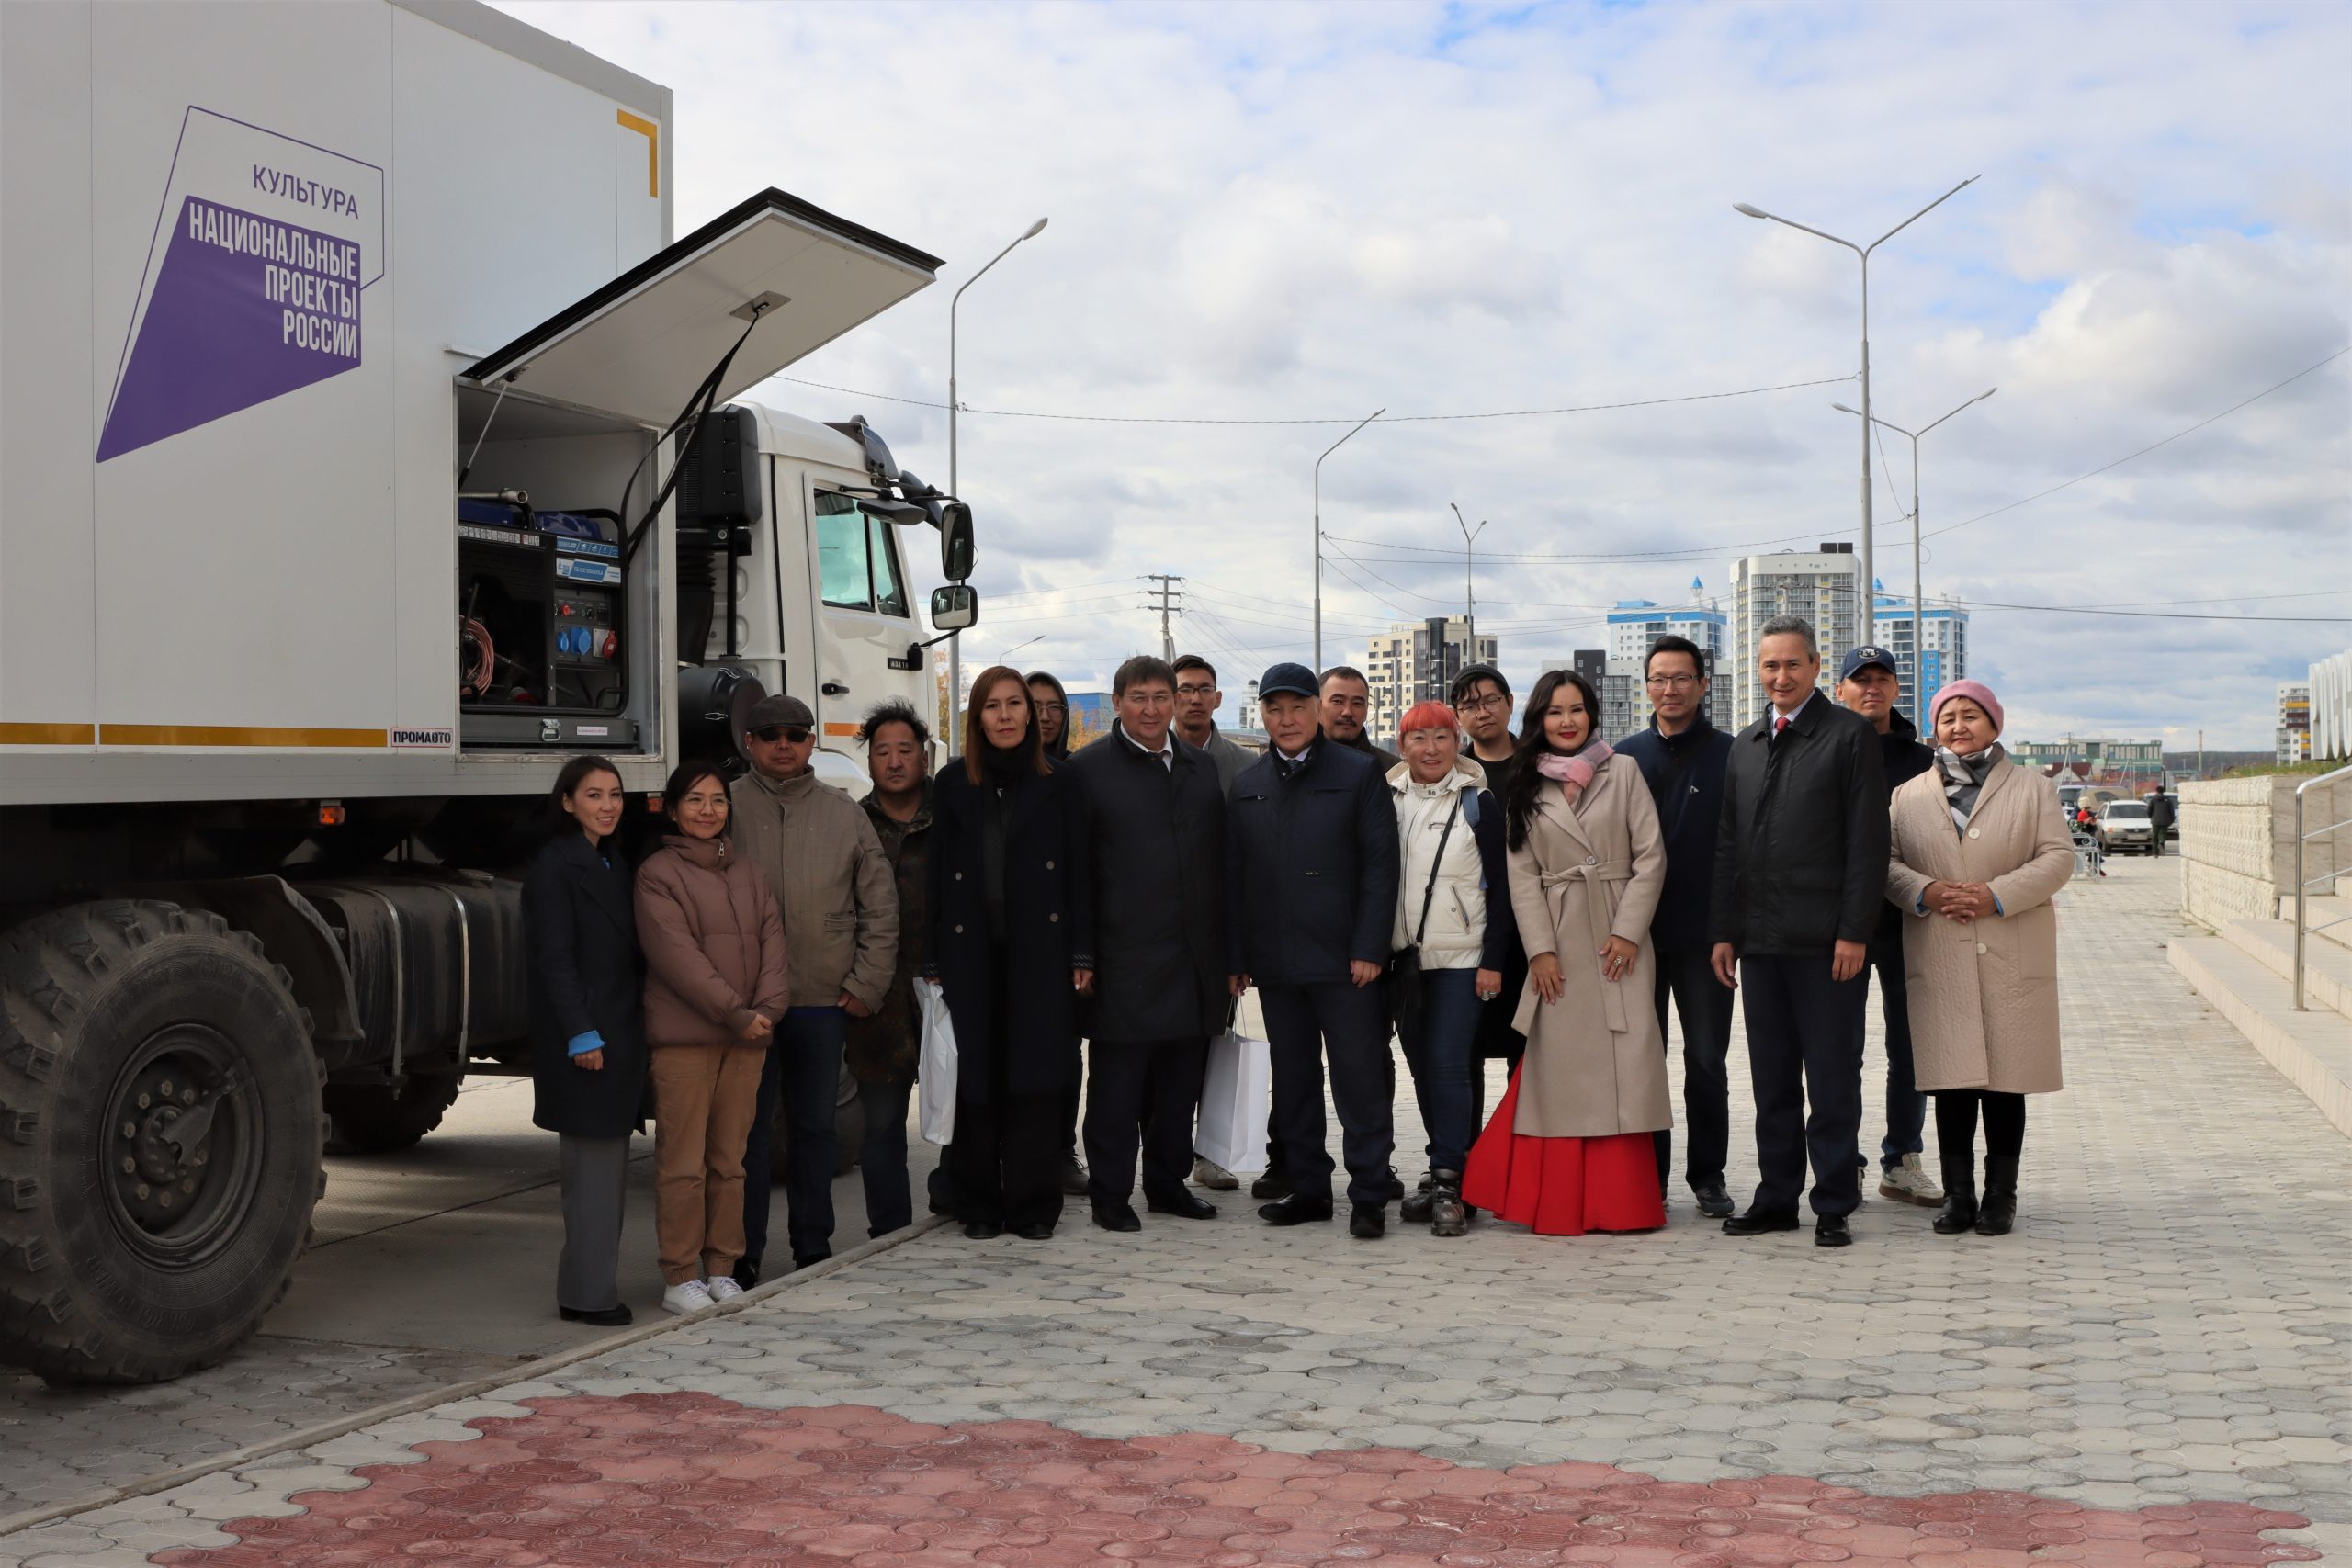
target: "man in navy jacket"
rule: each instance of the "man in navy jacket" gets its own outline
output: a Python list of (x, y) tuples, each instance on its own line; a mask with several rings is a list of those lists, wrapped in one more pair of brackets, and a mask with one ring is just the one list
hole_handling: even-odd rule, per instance
[[(1645, 689), (1655, 711), (1652, 726), (1617, 743), (1616, 750), (1636, 761), (1651, 788), (1668, 855), (1668, 875), (1650, 930), (1657, 961), (1655, 997), (1662, 1042), (1667, 1033), (1670, 1000), (1679, 1017), (1685, 1066), (1686, 1176), (1702, 1215), (1728, 1217), (1735, 1207), (1724, 1181), (1728, 1141), (1727, 1062), (1735, 992), (1717, 978), (1711, 963), (1709, 917), (1725, 768), (1734, 742), (1706, 716), (1711, 677), (1698, 645), (1678, 635), (1657, 638), (1645, 657)], [(1668, 1184), (1672, 1160), (1672, 1132), (1655, 1134), (1661, 1189)]]
[(1269, 753), (1234, 779), (1227, 813), (1228, 969), (1234, 995), (1256, 983), (1271, 1048), (1275, 1143), (1291, 1194), (1260, 1208), (1261, 1218), (1284, 1225), (1332, 1217), (1331, 1171), (1323, 1111), (1323, 1066), (1329, 1058), (1332, 1098), (1342, 1126), (1352, 1235), (1368, 1239), (1383, 1235), (1393, 1145), (1387, 1020), (1378, 982), (1385, 967), (1397, 894), (1399, 840), (1389, 790), (1371, 758), (1326, 738), (1317, 726), (1317, 682), (1306, 667), (1284, 662), (1266, 670), (1258, 688)]
[[(1926, 1207), (1939, 1207), (1943, 1191), (1922, 1168), (1927, 1097), (1916, 1089), (1903, 950), (1902, 916), (1894, 902), (1882, 904), (1876, 931), (1870, 939), (1869, 967), (1878, 975), (1884, 1022), (1887, 1071), (1885, 1089), (1886, 1131), (1881, 1147), (1882, 1176), (1878, 1190), (1884, 1197)], [(1867, 643), (1849, 651), (1842, 663), (1836, 695), (1842, 705), (1871, 722), (1877, 734), (1889, 793), (1934, 766), (1934, 750), (1918, 740), (1915, 727), (1894, 706), (1900, 688), (1893, 652)]]

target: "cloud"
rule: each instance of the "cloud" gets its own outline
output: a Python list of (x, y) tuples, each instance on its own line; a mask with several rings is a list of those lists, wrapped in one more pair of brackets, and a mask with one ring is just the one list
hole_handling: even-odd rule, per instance
[[(1918, 491), (1930, 534), (2079, 476), (2220, 411), (2352, 341), (2352, 209), (2341, 176), (2352, 139), (2331, 109), (2352, 57), (2352, 11), (2295, 6), (1993, 7), (1555, 5), (667, 6), (532, 2), (503, 8), (676, 89), (679, 231), (771, 183), (951, 259), (941, 283), (788, 373), (934, 403), (945, 396), (948, 294), (1041, 212), (1052, 222), (965, 298), (956, 346), (964, 398), (973, 408), (1271, 419), (1555, 407), (1850, 376), (1857, 366), (1858, 268), (1849, 251), (1731, 212), (1739, 200), (1867, 243), (1969, 174), (1984, 178), (1882, 245), (1870, 264), (1874, 403), (1881, 416), (1915, 426), (1996, 383), (2000, 393), (1925, 438)], [(1741, 551), (1854, 535), (1858, 442), (1852, 382), (1761, 397), (1525, 420), (1374, 424), (1322, 465), (1323, 525), (1350, 554), (1324, 572), (1325, 657), (1361, 652), (1367, 630), (1461, 603), (1461, 541), (1447, 502), (1486, 520), (1476, 589), (1516, 677), (1599, 642), (1599, 610), (1620, 596), (1679, 602), (1693, 572), (1721, 587)], [(962, 486), (979, 509), (984, 606), (975, 656), (1040, 637), (1024, 653), (1090, 684), (1158, 633), (1117, 581), (1173, 570), (1198, 586), (1182, 632), (1234, 665), (1308, 652), (1314, 462), (1347, 425), (1085, 423), (974, 414), (961, 421)], [(2217, 599), (2210, 612), (2352, 615), (2352, 361), (2347, 360), (2116, 470), (1925, 543), (1928, 591), (1987, 601), (2086, 604)], [(2352, 626), (2105, 619), (1984, 609), (1973, 621), (1974, 664), (2033, 730), (2206, 733), (2216, 749), (2266, 744), (2276, 671), (2344, 647)], [(772, 382), (760, 398), (823, 419), (865, 412), (925, 475), (945, 475), (943, 412)], [(1874, 457), (1880, 575), (1908, 585), (1910, 450), (1893, 434)]]

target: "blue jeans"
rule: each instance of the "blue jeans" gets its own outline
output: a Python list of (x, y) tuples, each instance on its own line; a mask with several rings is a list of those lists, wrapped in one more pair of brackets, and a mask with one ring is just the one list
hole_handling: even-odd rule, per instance
[(1415, 1028), (1400, 1037), (1428, 1140), (1427, 1152), (1431, 1170), (1464, 1171), (1468, 1148), (1476, 1136), (1472, 1056), (1483, 1009), (1475, 989), (1476, 970), (1462, 968), (1423, 971), (1421, 1012)]
[(763, 1258), (769, 1228), (771, 1122), (781, 1095), (785, 1123), (786, 1183), (791, 1255), (796, 1260), (829, 1257), (834, 1223), (831, 1183), (838, 1158), (835, 1104), (844, 1047), (846, 1015), (839, 1007), (789, 1007), (776, 1027), (759, 1085), (759, 1108), (745, 1151), (745, 1258), (756, 1264)]
[(910, 1224), (913, 1219), (908, 1166), (907, 1119), (912, 1083), (890, 1084), (859, 1082), (858, 1096), (864, 1128), (860, 1161), (871, 1238), (877, 1237)]
[(1928, 1098), (1916, 1089), (1902, 942), (1897, 939), (1870, 944), (1869, 964), (1878, 975), (1885, 1030), (1887, 1073), (1884, 1094), (1886, 1130), (1882, 1145), (1882, 1168), (1890, 1169), (1901, 1164), (1904, 1156), (1924, 1152), (1923, 1134)]

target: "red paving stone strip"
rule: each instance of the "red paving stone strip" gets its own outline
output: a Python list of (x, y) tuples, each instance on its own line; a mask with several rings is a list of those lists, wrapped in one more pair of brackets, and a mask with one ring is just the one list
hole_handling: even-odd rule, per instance
[(926, 1426), (862, 1404), (767, 1411), (702, 1393), (531, 1399), (532, 1416), (479, 1418), (477, 1440), (418, 1444), (424, 1463), (362, 1468), (366, 1489), (299, 1495), (307, 1513), (224, 1523), (237, 1546), (163, 1552), (150, 1561), (175, 1568), (360, 1568), (425, 1559), (528, 1568), (723, 1563), (734, 1568), (944, 1568), (951, 1563), (1061, 1568), (1120, 1562), (1234, 1568), (1781, 1568), (1822, 1562), (1859, 1568), (2186, 1568), (2316, 1560), (2313, 1550), (2264, 1540), (2264, 1530), (2305, 1528), (2303, 1517), (2231, 1502), (2104, 1511), (2024, 1494), (1982, 1491), (1888, 1498), (1787, 1475), (1677, 1484), (1590, 1462), (1481, 1469), (1390, 1448), (1293, 1455), (1208, 1435), (1099, 1439), (1032, 1420)]

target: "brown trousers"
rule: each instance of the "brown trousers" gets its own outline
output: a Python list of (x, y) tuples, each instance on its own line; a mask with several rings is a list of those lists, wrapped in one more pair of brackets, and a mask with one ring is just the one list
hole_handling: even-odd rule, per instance
[(743, 1155), (757, 1107), (757, 1091), (766, 1051), (749, 1044), (739, 1046), (668, 1046), (650, 1053), (650, 1072), (655, 1098), (657, 1229), (660, 1265), (666, 1286), (730, 1272), (743, 1253)]

